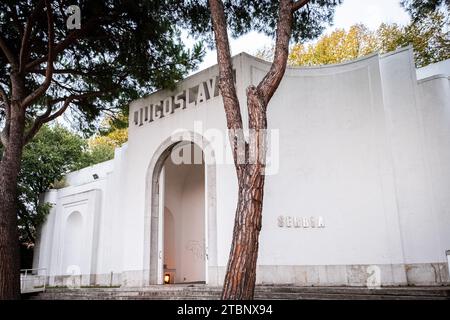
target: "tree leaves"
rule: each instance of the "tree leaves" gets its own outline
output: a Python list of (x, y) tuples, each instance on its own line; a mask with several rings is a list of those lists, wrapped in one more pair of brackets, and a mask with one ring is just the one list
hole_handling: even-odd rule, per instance
[[(120, 0), (114, 1), (82, 0), (75, 3), (80, 7), (81, 17), (81, 29), (68, 30), (66, 24), (68, 16), (66, 10), (74, 2), (67, 0), (51, 1), (55, 34), (55, 48), (64, 48), (58, 51), (54, 64), (55, 72), (50, 86), (45, 95), (26, 111), (30, 122), (38, 114), (42, 114), (50, 101), (58, 101), (67, 96), (90, 92), (98, 92), (103, 94), (75, 99), (71, 103), (72, 109), (76, 108), (78, 112), (71, 113), (73, 119), (80, 129), (90, 133), (95, 129), (93, 120), (99, 117), (103, 111), (116, 112), (124, 109), (130, 101), (160, 88), (171, 88), (201, 61), (204, 54), (203, 47), (197, 43), (192, 50), (187, 50), (180, 38), (180, 27), (190, 23), (190, 5), (186, 3), (186, 15), (181, 9), (183, 1)], [(26, 64), (25, 89), (27, 94), (36, 89), (43, 81), (46, 68), (46, 56), (48, 52), (47, 17), (43, 7), (37, 5), (38, 1), (18, 0), (7, 0), (0, 3), (0, 26), (2, 36), (15, 55), (19, 56), (25, 24), (34, 9), (36, 13), (30, 38), (26, 43), (30, 51), (30, 57)], [(11, 96), (11, 82), (10, 77), (12, 70), (4, 55), (0, 51), (0, 84)], [(53, 111), (57, 110), (62, 102), (54, 104)], [(0, 111), (0, 124), (5, 114)], [(200, 18), (210, 20), (207, 15)], [(194, 23), (200, 23), (195, 16)]]
[[(317, 42), (307, 45), (297, 44), (292, 47), (289, 58), (289, 64), (297, 66), (309, 66), (341, 63), (359, 58), (375, 52), (386, 53), (409, 45), (413, 45), (416, 66), (420, 67), (450, 58), (450, 42), (448, 34), (445, 30), (449, 18), (438, 12), (432, 12), (420, 20), (404, 27), (394, 24), (383, 24), (375, 31), (370, 31), (363, 25), (354, 25), (347, 32), (343, 29), (337, 29), (330, 34), (322, 36)], [(270, 59), (271, 52), (266, 49), (259, 52), (259, 56)]]
[(403, 7), (409, 12), (412, 17), (414, 21), (417, 21), (423, 17), (428, 15), (433, 12), (438, 11), (443, 11), (448, 17), (448, 11), (450, 7), (450, 0), (401, 0), (400, 2)]
[(60, 181), (66, 173), (84, 166), (85, 151), (87, 147), (86, 141), (79, 136), (59, 126), (51, 127), (44, 125), (32, 141), (24, 149), (18, 183), (18, 209), (19, 231), (21, 242), (33, 243), (37, 228), (45, 219), (51, 206), (48, 203), (40, 202), (40, 195), (57, 184), (61, 187)]

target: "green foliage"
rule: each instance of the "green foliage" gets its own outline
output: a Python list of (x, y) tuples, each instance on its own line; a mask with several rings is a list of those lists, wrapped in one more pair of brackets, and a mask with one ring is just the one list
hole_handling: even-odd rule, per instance
[[(223, 0), (224, 9), (227, 20), (227, 25), (232, 37), (237, 37), (254, 30), (264, 33), (270, 36), (275, 36), (278, 13), (278, 8), (279, 2), (271, 0)], [(292, 39), (297, 41), (313, 39), (319, 36), (327, 25), (331, 22), (334, 14), (335, 7), (343, 1), (341, 0), (311, 0), (305, 7), (294, 13)], [(212, 25), (211, 25), (209, 8), (206, 0), (200, 1), (194, 1), (187, 0), (181, 1), (183, 16), (189, 16), (189, 19), (184, 19), (182, 23), (183, 27), (190, 30), (190, 35), (202, 39), (212, 47), (214, 46)], [(176, 7), (178, 7), (178, 2), (173, 0), (173, 3), (177, 3)]]
[[(418, 21), (403, 27), (396, 24), (383, 24), (375, 31), (370, 31), (363, 25), (354, 25), (347, 32), (343, 29), (337, 29), (330, 34), (322, 36), (317, 42), (307, 45), (297, 44), (292, 47), (289, 58), (289, 64), (297, 66), (308, 66), (340, 63), (358, 58), (376, 52), (384, 53), (396, 50), (397, 48), (412, 45), (414, 49), (415, 61), (417, 68), (450, 58), (450, 42), (448, 34), (445, 30), (450, 19), (438, 12), (432, 12)], [(257, 53), (261, 58), (270, 59), (273, 51), (266, 48)]]
[[(114, 130), (105, 136), (100, 136), (87, 140), (59, 126), (43, 126), (32, 141), (24, 148), (18, 185), (18, 222), (20, 239), (22, 243), (30, 244), (34, 243), (37, 229), (44, 221), (51, 208), (51, 204), (42, 202), (40, 196), (50, 188), (60, 189), (67, 186), (65, 180), (64, 175), (69, 172), (112, 159), (114, 155), (114, 148), (126, 141), (126, 128), (124, 133), (119, 129)], [(2, 150), (0, 144), (0, 155)]]
[(450, 8), (450, 0), (400, 0), (401, 4), (409, 13), (416, 22), (423, 17), (433, 12), (438, 11), (446, 12), (446, 15), (448, 15), (448, 11)]
[(95, 136), (90, 138), (88, 141), (88, 148), (84, 155), (83, 166), (88, 166), (113, 159), (115, 147), (119, 147), (128, 141), (128, 128), (121, 125), (124, 123), (128, 123), (128, 117), (124, 114), (120, 114), (116, 117), (108, 117), (103, 120), (99, 133)]
[[(125, 111), (130, 101), (149, 93), (158, 88), (169, 88), (198, 65), (204, 54), (203, 48), (198, 42), (192, 50), (187, 50), (181, 40), (181, 30), (188, 30), (190, 36), (207, 42), (212, 46), (213, 32), (207, 0), (125, 0), (109, 1), (87, 0), (61, 0), (51, 1), (55, 31), (55, 45), (71, 42), (66, 48), (58, 53), (54, 64), (55, 70), (52, 83), (45, 96), (26, 111), (30, 120), (43, 113), (48, 103), (57, 101), (53, 107), (53, 112), (59, 109), (65, 97), (93, 92), (102, 94), (85, 96), (71, 101), (70, 114), (73, 125), (88, 136), (97, 130), (97, 119), (106, 110), (110, 112)], [(45, 57), (48, 52), (47, 18), (42, 1), (16, 0), (0, 1), (0, 27), (2, 36), (15, 55), (19, 55), (24, 24), (35, 8), (36, 13), (32, 35), (29, 41), (31, 55), (26, 72), (26, 90), (29, 94), (43, 82), (45, 70)], [(278, 13), (278, 1), (266, 0), (224, 0), (224, 6), (231, 35), (235, 37), (254, 30), (273, 36), (275, 32)], [(297, 41), (316, 38), (331, 21), (336, 7), (342, 0), (311, 0), (306, 7), (294, 13), (292, 38)], [(0, 54), (0, 82), (9, 97), (11, 93), (10, 75), (12, 70), (4, 55)], [(79, 5), (81, 14), (81, 27), (79, 31), (67, 29), (68, 7), (74, 4)], [(0, 124), (4, 119), (4, 110), (0, 107)], [(79, 34), (76, 41), (69, 37), (75, 33)], [(40, 59), (44, 63), (33, 64)]]
[(343, 29), (337, 29), (329, 35), (322, 36), (316, 43), (306, 46), (299, 44), (294, 45), (291, 50), (289, 57), (289, 64), (294, 65), (316, 65), (333, 64), (355, 59), (355, 58), (366, 55), (376, 50), (376, 46), (374, 37), (364, 25), (353, 25), (348, 32)]
[[(192, 50), (186, 49), (180, 38), (180, 24), (190, 25), (190, 16), (198, 24), (209, 16), (194, 16), (198, 1), (131, 0), (104, 1), (92, 0), (60, 0), (51, 2), (55, 31), (55, 45), (70, 41), (70, 45), (57, 55), (54, 65), (55, 71), (51, 86), (40, 100), (27, 110), (27, 115), (31, 119), (44, 111), (49, 101), (60, 101), (53, 106), (54, 111), (60, 107), (63, 99), (68, 96), (94, 92), (98, 94), (73, 100), (71, 104), (73, 123), (88, 135), (95, 131), (97, 118), (106, 110), (113, 112), (125, 109), (129, 102), (158, 88), (173, 87), (175, 82), (183, 78), (188, 72), (196, 67), (204, 55), (203, 47), (197, 43)], [(29, 43), (31, 54), (29, 64), (46, 56), (48, 52), (47, 18), (42, 1), (16, 0), (0, 1), (0, 25), (1, 35), (17, 57), (20, 51), (23, 32), (23, 25), (34, 9), (36, 9), (35, 23)], [(26, 90), (30, 93), (44, 81), (45, 63), (27, 69)], [(0, 82), (9, 97), (11, 94), (10, 75), (12, 71), (4, 55), (0, 53)], [(66, 9), (73, 4), (80, 6), (81, 18), (81, 30), (68, 30), (66, 24), (68, 16)], [(70, 35), (79, 33), (79, 39), (72, 41)], [(3, 108), (0, 108), (0, 124), (4, 115)]]
[(113, 159), (114, 157), (114, 153), (115, 147), (108, 144), (102, 143), (101, 143), (94, 146), (90, 146), (83, 156), (83, 160), (80, 169), (89, 166), (96, 164)]
[(439, 12), (431, 12), (423, 17), (419, 20), (404, 27), (401, 27), (395, 24), (390, 25), (382, 24), (377, 31), (376, 37), (379, 43), (377, 50), (384, 52), (388, 52), (404, 46), (413, 45), (415, 61), (417, 67), (422, 67), (432, 63), (442, 61), (450, 58), (450, 38), (447, 29), (449, 25), (449, 17)]
[(84, 152), (87, 145), (84, 139), (59, 126), (51, 127), (47, 126), (43, 126), (32, 141), (24, 148), (21, 169), (19, 176), (18, 189), (18, 212), (20, 239), (23, 242), (33, 243), (36, 235), (36, 228), (43, 222), (51, 207), (51, 204), (40, 202), (39, 199), (40, 195), (55, 184), (62, 179), (64, 174), (70, 171), (80, 168), (83, 164)]

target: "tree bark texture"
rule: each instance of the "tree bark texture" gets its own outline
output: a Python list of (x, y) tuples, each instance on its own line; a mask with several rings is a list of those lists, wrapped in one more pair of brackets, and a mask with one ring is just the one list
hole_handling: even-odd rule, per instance
[[(11, 84), (11, 95), (9, 100), (4, 90), (0, 89), (0, 97), (3, 101), (3, 105), (5, 109), (5, 125), (0, 135), (3, 151), (0, 163), (0, 300), (20, 299), (20, 255), (18, 231), (17, 207), (17, 183), (21, 165), (22, 154), (25, 143), (25, 127), (26, 121), (25, 116), (27, 107), (31, 105), (47, 91), (53, 75), (54, 45), (54, 34), (53, 15), (50, 0), (45, 0), (38, 3), (27, 21), (19, 55), (17, 56), (4, 40), (0, 36), (0, 48), (7, 59), (12, 71), (10, 76)], [(46, 7), (48, 43), (47, 65), (45, 73), (45, 81), (32, 92), (27, 92), (25, 83), (26, 71), (24, 66), (30, 57), (29, 40), (36, 12), (42, 9), (44, 2)], [(31, 129), (30, 139), (37, 132)]]
[(2, 158), (0, 162), (0, 299), (20, 299), (20, 278), (19, 243), (17, 225), (17, 210), (16, 206), (17, 186), (17, 180), (20, 168), (23, 146), (23, 137), (25, 125), (25, 110), (18, 101), (23, 94), (23, 82), (16, 78), (13, 82), (13, 98), (9, 107), (8, 115), (10, 124), (9, 126), (7, 143), (4, 147)]
[(261, 230), (265, 175), (264, 176), (266, 153), (267, 105), (278, 87), (285, 72), (287, 62), (293, 12), (304, 5), (309, 1), (301, 1), (305, 4), (300, 5), (289, 0), (280, 0), (274, 60), (269, 71), (257, 86), (250, 85), (247, 89), (247, 106), (249, 118), (248, 127), (250, 131), (249, 140), (245, 142), (242, 131), (242, 119), (233, 79), (231, 58), (228, 39), (225, 13), (222, 1), (218, 0), (209, 0), (215, 38), (219, 68), (219, 87), (222, 95), (227, 121), (227, 126), (230, 131), (229, 138), (231, 143), (238, 182), (238, 199), (231, 247), (221, 299), (244, 300), (253, 299), (256, 279), (256, 271), (259, 243), (259, 235)]

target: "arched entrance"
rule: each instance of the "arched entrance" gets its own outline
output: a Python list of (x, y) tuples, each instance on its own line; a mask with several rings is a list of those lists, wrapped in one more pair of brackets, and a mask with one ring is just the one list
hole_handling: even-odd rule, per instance
[[(160, 247), (162, 254), (163, 273), (165, 278), (165, 282), (174, 283), (204, 283), (206, 279), (205, 270), (206, 249), (205, 214), (205, 168), (201, 149), (193, 143), (175, 147), (165, 162), (161, 174), (165, 176), (160, 178), (160, 189), (164, 188), (161, 199), (162, 207), (164, 211), (161, 216), (163, 217), (162, 225), (158, 232), (163, 232), (161, 239), (163, 243)], [(198, 161), (193, 158), (196, 153)]]
[[(147, 198), (145, 219), (144, 264), (149, 266), (148, 279), (147, 284), (162, 284), (164, 280), (164, 274), (169, 273), (172, 277), (172, 282), (195, 282), (202, 281), (208, 283), (208, 267), (217, 265), (216, 216), (216, 173), (214, 153), (210, 144), (201, 135), (191, 132), (181, 132), (170, 137), (163, 142), (155, 153), (150, 163), (147, 175)], [(201, 150), (203, 164), (198, 164), (175, 166), (170, 156), (173, 152), (190, 148)], [(178, 190), (172, 190), (181, 180), (183, 186), (178, 185)], [(188, 221), (196, 221), (189, 225)], [(171, 180), (166, 184), (165, 179)], [(168, 192), (174, 193), (169, 196)]]

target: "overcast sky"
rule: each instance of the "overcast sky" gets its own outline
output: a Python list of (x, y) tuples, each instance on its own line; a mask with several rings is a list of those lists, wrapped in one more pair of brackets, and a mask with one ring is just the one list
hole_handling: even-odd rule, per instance
[[(329, 32), (336, 28), (348, 28), (357, 23), (362, 23), (371, 29), (376, 29), (382, 22), (390, 23), (407, 24), (409, 21), (409, 16), (400, 5), (400, 0), (343, 0), (343, 4), (337, 7), (334, 18), (334, 24), (325, 32)], [(255, 54), (257, 50), (266, 46), (272, 46), (273, 40), (262, 34), (252, 32), (237, 39), (233, 39), (230, 41), (232, 56), (242, 52), (246, 52), (250, 54)], [(199, 71), (212, 65), (216, 64), (216, 51), (208, 51), (203, 62), (200, 66)]]

